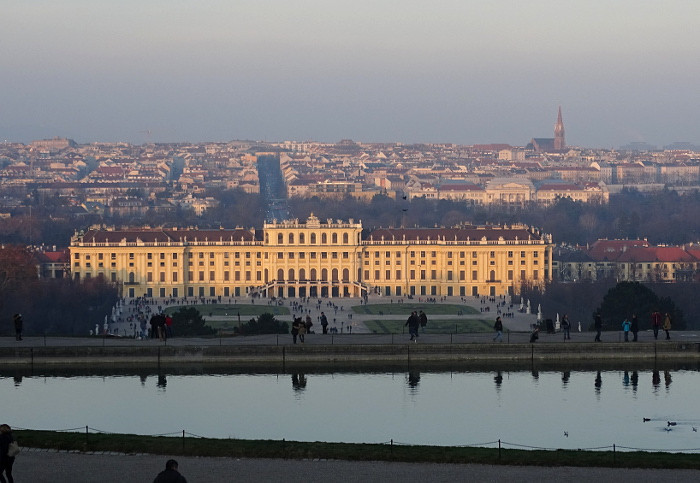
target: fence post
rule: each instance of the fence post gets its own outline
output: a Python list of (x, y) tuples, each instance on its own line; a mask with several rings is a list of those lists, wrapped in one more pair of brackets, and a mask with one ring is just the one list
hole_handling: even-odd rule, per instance
[(501, 441), (499, 438), (498, 443), (498, 458), (500, 461), (501, 457)]
[(616, 446), (617, 445), (613, 444), (613, 465), (617, 464), (616, 463)]
[(393, 454), (393, 437), (390, 441), (390, 453)]
[(89, 436), (88, 438), (89, 433), (89, 429), (87, 425), (86, 424), (85, 430), (86, 428), (86, 445), (88, 445), (89, 441)]
[(184, 451), (185, 445), (185, 430), (182, 430), (182, 447)]

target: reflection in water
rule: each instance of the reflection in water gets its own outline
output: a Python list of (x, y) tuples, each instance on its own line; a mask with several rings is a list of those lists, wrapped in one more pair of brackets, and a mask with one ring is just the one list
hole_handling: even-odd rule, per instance
[(292, 386), (294, 391), (302, 391), (306, 388), (307, 382), (306, 377), (304, 373), (292, 373)]
[(14, 376), (14, 385), (15, 387), (19, 387), (21, 385), (22, 381), (22, 376)]
[(638, 371), (633, 371), (631, 377), (631, 382), (633, 391), (636, 392), (637, 390), (638, 384), (638, 380), (639, 376), (638, 375)]
[(668, 370), (664, 371), (664, 376), (665, 386), (667, 390), (670, 388), (670, 385), (672, 381), (671, 375), (670, 371), (666, 371)]
[(494, 375), (494, 382), (496, 386), (497, 389), (500, 389), (500, 387), (503, 381), (503, 376), (501, 371), (498, 371), (496, 375), (495, 377)]
[(660, 374), (658, 370), (654, 370), (652, 373), (652, 383), (655, 393), (658, 389), (661, 381), (660, 376)]
[(602, 382), (601, 371), (597, 371), (597, 372), (594, 385), (596, 394), (599, 395), (602, 386)]
[(570, 371), (564, 371), (562, 374), (562, 382), (563, 386), (566, 386), (568, 384), (570, 377)]
[(531, 371), (532, 376), (535, 381), (538, 381), (539, 377), (539, 371), (533, 368)]
[(623, 385), (624, 387), (628, 387), (630, 383), (629, 371), (624, 371), (623, 380)]
[(407, 377), (407, 381), (408, 385), (412, 390), (416, 390), (420, 381), (420, 372), (416, 370), (409, 370)]
[(157, 387), (164, 390), (165, 389), (167, 385), (167, 381), (166, 374), (161, 372), (158, 373), (157, 383)]
[(147, 374), (143, 373), (141, 373), (139, 377), (140, 377), (140, 381), (142, 386), (146, 386), (145, 385), (147, 378)]

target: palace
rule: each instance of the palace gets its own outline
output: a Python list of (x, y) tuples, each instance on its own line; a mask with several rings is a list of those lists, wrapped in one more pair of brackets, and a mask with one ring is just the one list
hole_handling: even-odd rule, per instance
[(499, 226), (480, 226), (462, 225), (452, 228), (384, 228), (364, 230), (361, 223), (329, 220), (324, 222), (312, 215), (304, 222), (293, 220), (265, 223), (262, 230), (230, 229), (210, 230), (188, 229), (94, 229), (72, 236), (70, 248), (71, 271), (75, 279), (103, 277), (118, 284), (122, 297), (233, 297), (244, 296), (277, 297), (359, 297), (371, 293), (389, 296), (494, 296), (518, 293), (522, 283), (540, 284), (552, 279), (552, 237), (523, 225)]

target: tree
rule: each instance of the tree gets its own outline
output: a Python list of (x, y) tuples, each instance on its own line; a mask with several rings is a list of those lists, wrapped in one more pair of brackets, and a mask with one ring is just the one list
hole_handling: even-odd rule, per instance
[(638, 282), (621, 282), (608, 291), (598, 309), (608, 329), (618, 330), (623, 320), (637, 313), (640, 323), (640, 330), (651, 329), (651, 322), (647, 314), (657, 311), (670, 314), (673, 321), (673, 330), (686, 328), (683, 318), (683, 312), (675, 306), (674, 302), (668, 297), (659, 298), (654, 291)]
[(287, 322), (281, 322), (275, 319), (274, 315), (270, 313), (264, 313), (259, 316), (257, 320), (253, 318), (248, 322), (244, 324), (239, 328), (234, 328), (234, 331), (242, 335), (265, 334), (285, 334), (289, 332), (289, 327)]
[(198, 310), (192, 307), (181, 307), (180, 309), (172, 314), (173, 324), (173, 331), (176, 336), (186, 336), (209, 335), (213, 335), (216, 331), (212, 327), (208, 326)]

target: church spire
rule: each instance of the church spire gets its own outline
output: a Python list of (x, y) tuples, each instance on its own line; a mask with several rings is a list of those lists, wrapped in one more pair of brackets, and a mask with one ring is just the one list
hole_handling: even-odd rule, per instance
[(558, 151), (564, 150), (566, 146), (565, 141), (565, 132), (563, 123), (561, 110), (561, 106), (559, 106), (557, 121), (554, 127), (554, 149)]

